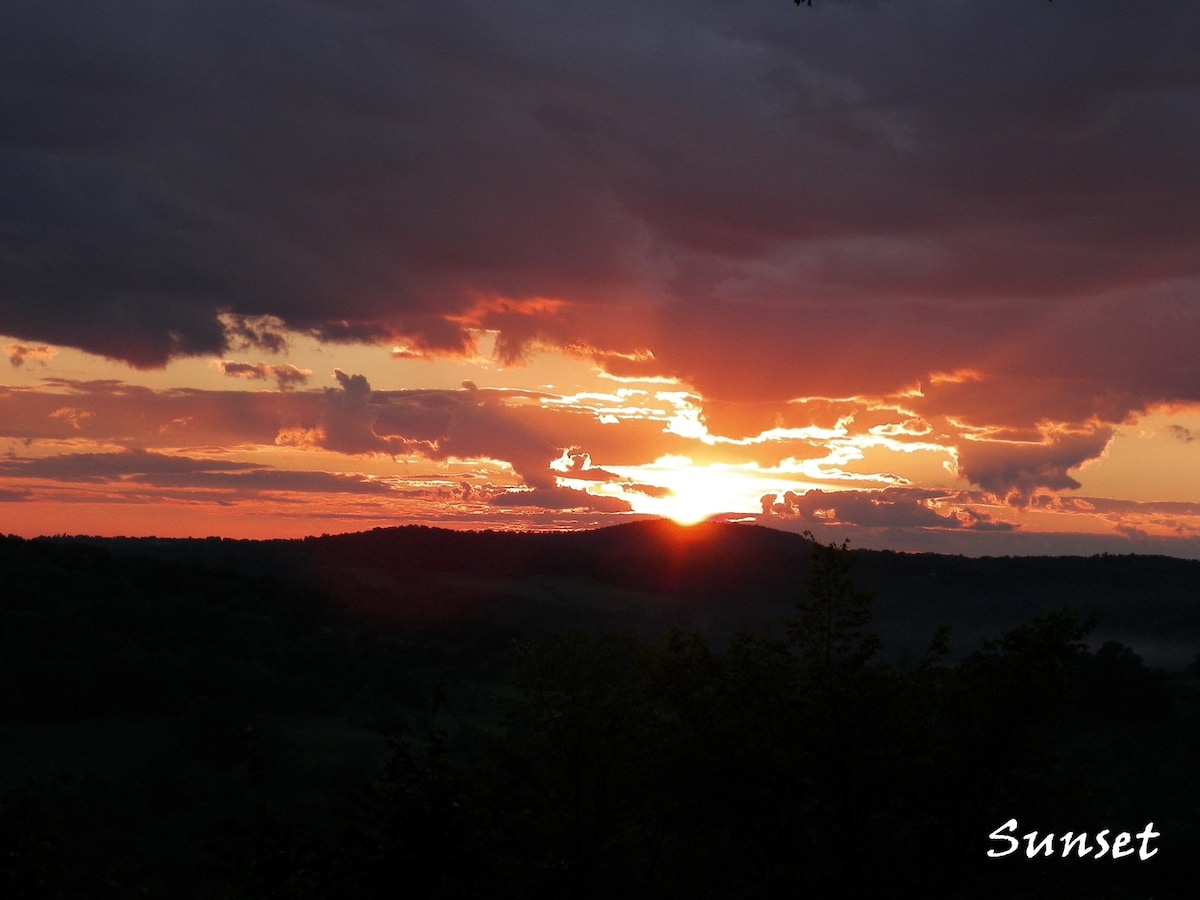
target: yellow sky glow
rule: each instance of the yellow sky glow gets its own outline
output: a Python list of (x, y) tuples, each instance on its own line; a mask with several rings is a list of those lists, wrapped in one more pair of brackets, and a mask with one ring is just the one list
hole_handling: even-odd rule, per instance
[[(536, 517), (518, 507), (504, 507), (504, 492), (524, 485), (529, 474), (592, 497), (623, 501), (634, 514), (661, 515), (688, 524), (716, 514), (759, 514), (765, 498), (791, 492), (919, 488), (955, 493), (972, 488), (959, 473), (957, 443), (987, 441), (992, 429), (946, 418), (940, 426), (915, 415), (900, 398), (796, 401), (854, 407), (831, 424), (780, 424), (751, 434), (713, 433), (706, 420), (704, 399), (686, 384), (612, 377), (576, 352), (538, 352), (519, 365), (501, 366), (492, 355), (495, 334), (477, 334), (478, 354), (469, 358), (408, 358), (381, 347), (320, 344), (302, 335), (291, 335), (288, 354), (266, 359), (252, 353), (228, 354), (226, 361), (309, 370), (308, 382), (284, 387), (284, 391), (339, 394), (333, 370), (365, 376), (373, 391), (463, 392), (469, 382), (500, 415), (525, 411), (519, 439), (547, 446), (516, 468), (503, 454), (467, 454), (432, 460), (418, 453), (347, 453), (324, 447), (321, 425), (281, 424), (270, 443), (214, 442), (222, 422), (210, 422), (201, 441), (189, 398), (244, 392), (283, 396), (272, 378), (229, 377), (214, 359), (180, 359), (161, 370), (141, 371), (69, 348), (37, 347), (5, 371), (0, 403), (42, 396), (41, 421), (13, 421), (13, 433), (0, 436), (0, 452), (11, 464), (0, 485), (15, 502), (5, 503), (6, 529), (29, 535), (75, 529), (96, 533), (225, 534), (243, 536), (294, 535), (422, 519), (465, 527), (475, 520), (515, 527), (571, 527), (581, 511)], [(1102, 455), (1071, 471), (1083, 487), (1054, 501), (1019, 507), (975, 495), (970, 508), (1026, 530), (1094, 534), (1194, 535), (1200, 532), (1200, 513), (1129, 505), (1149, 502), (1200, 503), (1200, 408), (1163, 406), (1120, 428)], [(153, 478), (60, 480), (53, 475), (21, 477), (18, 463), (119, 454), (141, 446), (203, 469), (204, 463), (245, 464), (204, 487), (156, 487)], [(146, 389), (180, 414), (140, 425), (155, 439), (148, 444), (114, 423), (114, 411), (131, 416), (122, 394)], [(340, 480), (308, 493), (301, 481), (243, 491), (257, 472), (326, 475)], [(592, 422), (579, 443), (541, 428), (560, 421)], [(982, 381), (979, 372), (932, 376), (931, 385)], [(954, 517), (964, 501), (947, 499), (926, 504), (943, 516)], [(1122, 501), (1120, 509), (1069, 501), (1076, 496)], [(586, 460), (586, 471), (574, 469), (573, 454)]]

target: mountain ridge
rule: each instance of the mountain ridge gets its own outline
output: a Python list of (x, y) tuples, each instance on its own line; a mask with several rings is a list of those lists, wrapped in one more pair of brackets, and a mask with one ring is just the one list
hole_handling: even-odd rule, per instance
[[(635, 627), (654, 629), (669, 624), (727, 635), (740, 626), (756, 627), (784, 617), (804, 595), (812, 544), (801, 535), (749, 524), (710, 522), (687, 527), (665, 520), (642, 520), (590, 531), (566, 532), (460, 531), (416, 524), (300, 539), (264, 540), (58, 537), (33, 539), (30, 543), (81, 543), (120, 555), (144, 556), (318, 586), (349, 607), (368, 606), (384, 618), (405, 619), (405, 603), (421, 605), (423, 621), (468, 611), (484, 614), (496, 594), (538, 603), (551, 596), (569, 608), (572, 592), (588, 597), (593, 608), (604, 609), (605, 591), (620, 599), (609, 613)], [(1153, 555), (1035, 556), (972, 557), (851, 548), (851, 578), (875, 595), (875, 624), (895, 653), (916, 654), (937, 626), (951, 625), (956, 655), (972, 652), (981, 640), (1049, 608), (1066, 607), (1101, 616), (1094, 640), (1116, 640), (1131, 646), (1152, 663), (1176, 668), (1187, 664), (1200, 648), (1200, 561)], [(598, 624), (586, 618), (577, 625)]]

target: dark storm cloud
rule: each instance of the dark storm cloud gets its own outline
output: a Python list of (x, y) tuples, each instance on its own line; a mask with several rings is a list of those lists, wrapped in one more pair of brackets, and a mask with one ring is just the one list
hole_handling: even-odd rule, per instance
[[(0, 435), (27, 441), (74, 438), (77, 423), (89, 439), (144, 449), (196, 446), (224, 447), (243, 444), (273, 445), (280, 429), (318, 420), (320, 403), (317, 392), (223, 392), (188, 390), (158, 391), (113, 380), (44, 379), (43, 388), (0, 391)], [(74, 423), (59, 410), (75, 410)]]
[(768, 494), (762, 498), (763, 517), (799, 518), (817, 525), (841, 523), (874, 528), (965, 529), (977, 531), (1011, 531), (1016, 526), (994, 521), (986, 514), (973, 509), (961, 500), (954, 503), (954, 509), (945, 515), (937, 510), (930, 502), (956, 499), (942, 493), (918, 489), (891, 488), (881, 491), (825, 491), (814, 489), (803, 492), (787, 491), (780, 495)]
[(289, 364), (250, 363), (221, 360), (216, 365), (225, 376), (257, 380), (274, 379), (281, 390), (285, 390), (300, 384), (305, 384), (312, 372)]
[(487, 457), (508, 462), (531, 489), (551, 489), (556, 485), (548, 464), (563, 450), (544, 433), (520, 420), (505, 404), (508, 392), (471, 389), (385, 392), (373, 391), (363, 375), (349, 375), (339, 370), (334, 373), (342, 387), (324, 391), (319, 442), (324, 448), (347, 453), (416, 453), (433, 460)]
[[(4, 327), (152, 365), (174, 352), (216, 352), (223, 344), (215, 310), (278, 315), (290, 324), (322, 330), (421, 327), (420, 316), (461, 310), (470, 291), (600, 298), (621, 284), (691, 296), (713, 293), (730, 277), (770, 285), (772, 267), (800, 271), (826, 291), (867, 286), (927, 293), (1060, 293), (1117, 275), (1159, 277), (1164, 264), (1196, 274), (1183, 249), (1197, 218), (1187, 191), (1162, 192), (1164, 183), (1194, 183), (1196, 13), (1183, 4), (1130, 16), (1126, 3), (1013, 10), (1012, 4), (830, 4), (822, 11), (709, 3), (342, 5), (287, 2), (247, 5), (135, 2), (114, 6), (18, 0), (5, 6), (0, 91), (4, 129)], [(781, 258), (779, 242), (816, 242)], [(432, 345), (455, 346), (453, 331), (430, 337)]]
[(84, 347), (140, 365), (157, 365), (174, 353), (219, 353), (225, 342), (216, 313), (225, 308), (236, 317), (270, 315), (328, 338), (358, 339), (411, 330), (430, 348), (462, 349), (462, 333), (439, 316), (463, 310), (477, 292), (545, 293), (611, 282), (632, 264), (622, 262), (625, 218), (613, 208), (606, 174), (577, 152), (553, 115), (539, 125), (539, 113), (589, 90), (555, 74), (558, 44), (578, 23), (545, 21), (536, 8), (414, 6), (374, 9), (287, 2), (257, 5), (131, 3), (118, 7), (17, 1), (0, 14), (0, 94), (4, 272), (0, 285), (0, 329)]
[(1100, 456), (1115, 433), (1111, 428), (1097, 428), (1087, 432), (1057, 435), (1043, 442), (1017, 444), (964, 440), (959, 449), (959, 470), (970, 481), (995, 494), (1013, 506), (1025, 506), (1042, 490), (1051, 491), (1074, 490), (1082, 485), (1068, 473), (1086, 461)]
[(247, 472), (260, 468), (254, 464), (212, 460), (203, 461), (139, 450), (128, 450), (118, 452), (69, 454), (37, 458), (0, 460), (0, 475), (11, 477), (54, 479), (63, 482), (91, 482), (96, 483), (131, 477), (138, 479), (171, 478), (175, 476), (191, 477), (199, 472)]
[[(118, 452), (63, 454), (40, 458), (0, 460), (0, 478), (53, 480), (62, 485), (111, 485), (152, 487), (161, 496), (175, 496), (181, 499), (203, 495), (217, 502), (233, 502), (281, 494), (327, 494), (395, 496), (395, 488), (389, 483), (360, 476), (316, 471), (282, 471), (248, 463), (174, 456), (138, 450), (126, 450)], [(33, 498), (31, 490), (0, 490), (0, 500), (19, 501)]]
[(498, 507), (533, 507), (551, 510), (586, 510), (602, 513), (625, 513), (631, 511), (631, 504), (618, 498), (606, 496), (594, 496), (578, 490), (556, 487), (539, 487), (532, 490), (514, 491), (504, 492), (489, 499), (489, 504)]
[(240, 471), (216, 471), (204, 461), (196, 461), (194, 468), (168, 472), (139, 473), (128, 480), (160, 488), (201, 488), (231, 490), (241, 495), (282, 492), (313, 493), (332, 493), (387, 496), (395, 493), (395, 489), (388, 483), (353, 475), (312, 471), (291, 471), (251, 468)]

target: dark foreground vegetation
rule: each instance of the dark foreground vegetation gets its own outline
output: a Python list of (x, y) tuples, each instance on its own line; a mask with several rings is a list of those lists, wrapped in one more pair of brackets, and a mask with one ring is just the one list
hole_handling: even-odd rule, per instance
[[(1114, 634), (1177, 649), (1196, 638), (1197, 567), (1174, 559), (974, 560), (854, 553), (756, 529), (676, 530), (656, 524), (576, 536), (464, 535), (405, 529), (295, 543), (0, 540), (0, 890), (3, 898), (642, 897), (1196, 897), (1200, 881), (1193, 859), (1200, 844), (1200, 685), (1195, 666), (1152, 666)], [(1023, 835), (1074, 832), (1138, 832), (1154, 822), (1153, 857), (1028, 857)], [(990, 834), (1015, 817), (1020, 851), (989, 860)]]

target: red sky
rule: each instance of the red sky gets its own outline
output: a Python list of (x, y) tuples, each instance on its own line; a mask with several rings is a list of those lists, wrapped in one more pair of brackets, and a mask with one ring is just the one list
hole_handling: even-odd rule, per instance
[(193, 2), (87, 6), (17, 0), (0, 11), (0, 344), (10, 362), (0, 380), (0, 532), (288, 536), (415, 522), (462, 527), (593, 527), (648, 513), (693, 520), (713, 513), (852, 540), (854, 545), (980, 553), (1143, 551), (1200, 557), (1200, 139), (1200, 12), (1191, 4), (999, 2), (749, 2), (326, 4), (289, 0), (245, 9)]

